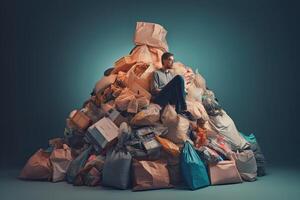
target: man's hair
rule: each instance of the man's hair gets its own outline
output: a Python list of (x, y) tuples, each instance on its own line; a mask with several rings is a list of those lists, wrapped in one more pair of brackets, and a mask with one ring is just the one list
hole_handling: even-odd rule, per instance
[(174, 55), (175, 54), (173, 54), (169, 52), (166, 52), (162, 55), (161, 60), (163, 66), (163, 61)]

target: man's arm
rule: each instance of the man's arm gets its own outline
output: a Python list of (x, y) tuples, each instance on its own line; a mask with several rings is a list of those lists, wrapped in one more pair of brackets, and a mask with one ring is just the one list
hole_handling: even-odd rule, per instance
[(161, 88), (159, 86), (159, 79), (158, 75), (154, 70), (153, 74), (151, 88), (151, 93), (155, 95), (159, 93), (161, 90)]

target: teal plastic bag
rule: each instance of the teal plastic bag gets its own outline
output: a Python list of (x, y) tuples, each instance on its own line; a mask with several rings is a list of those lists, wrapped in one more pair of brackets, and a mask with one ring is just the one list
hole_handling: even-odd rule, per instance
[(257, 143), (257, 141), (255, 135), (252, 133), (248, 135), (243, 134), (245, 133), (240, 132), (240, 133), (248, 142), (253, 143)]
[(189, 142), (185, 142), (184, 147), (182, 151), (181, 158), (181, 170), (183, 178), (188, 187), (192, 190), (193, 190), (204, 187), (210, 185), (210, 183), (208, 175), (204, 164), (196, 152), (193, 147)]

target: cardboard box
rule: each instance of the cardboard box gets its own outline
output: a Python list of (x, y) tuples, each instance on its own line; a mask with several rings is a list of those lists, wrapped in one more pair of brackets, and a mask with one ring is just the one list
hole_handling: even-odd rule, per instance
[(89, 126), (87, 136), (91, 143), (101, 147), (103, 149), (109, 146), (114, 143), (117, 139), (118, 133), (119, 128), (116, 126), (112, 120), (106, 117), (103, 118), (90, 127)]
[(125, 56), (121, 58), (115, 62), (114, 66), (114, 70), (111, 72), (114, 74), (118, 73), (120, 71), (127, 72), (136, 62), (132, 60), (130, 56)]
[(84, 130), (88, 128), (92, 123), (92, 121), (87, 115), (80, 111), (76, 111), (76, 113), (72, 116), (71, 120), (80, 130)]

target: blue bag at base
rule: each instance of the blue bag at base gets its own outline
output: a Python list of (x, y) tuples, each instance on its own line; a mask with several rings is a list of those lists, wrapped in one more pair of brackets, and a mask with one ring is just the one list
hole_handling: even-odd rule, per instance
[(210, 185), (209, 177), (208, 176), (205, 165), (204, 164), (196, 152), (193, 147), (189, 142), (185, 142), (184, 147), (181, 154), (181, 168), (182, 176), (185, 182), (190, 189), (193, 190), (204, 187)]

